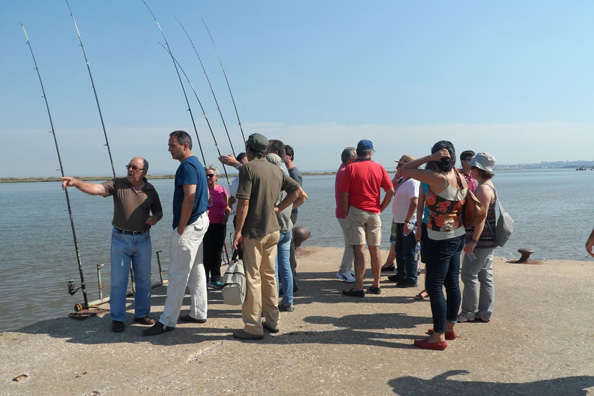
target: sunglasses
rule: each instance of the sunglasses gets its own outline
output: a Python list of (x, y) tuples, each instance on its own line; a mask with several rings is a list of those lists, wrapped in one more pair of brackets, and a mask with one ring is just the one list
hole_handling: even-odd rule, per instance
[(128, 164), (127, 166), (126, 164), (126, 169), (132, 169), (134, 171), (141, 170), (145, 169), (143, 168), (137, 167), (136, 165), (132, 165)]
[(214, 174), (207, 174), (208, 179), (209, 178), (212, 178), (216, 175)]

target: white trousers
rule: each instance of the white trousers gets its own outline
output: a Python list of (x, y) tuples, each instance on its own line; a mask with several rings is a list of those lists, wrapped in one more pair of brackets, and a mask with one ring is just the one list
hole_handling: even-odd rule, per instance
[(190, 291), (191, 303), (190, 316), (196, 319), (207, 319), (207, 286), (203, 258), (203, 239), (209, 225), (209, 218), (206, 211), (193, 223), (186, 226), (182, 235), (178, 235), (177, 228), (173, 230), (170, 247), (170, 262), (168, 270), (168, 277), (167, 296), (163, 312), (159, 320), (165, 327), (176, 327), (187, 285)]

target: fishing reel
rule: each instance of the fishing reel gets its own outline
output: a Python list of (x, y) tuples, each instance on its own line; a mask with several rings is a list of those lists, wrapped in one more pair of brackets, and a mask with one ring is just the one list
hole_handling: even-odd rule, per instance
[(76, 288), (75, 282), (72, 279), (68, 281), (67, 285), (68, 289), (68, 293), (72, 296), (81, 288)]

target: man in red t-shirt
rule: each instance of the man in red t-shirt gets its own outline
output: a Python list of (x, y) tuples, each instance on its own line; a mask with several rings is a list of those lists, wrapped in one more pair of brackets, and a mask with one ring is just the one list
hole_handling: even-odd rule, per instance
[(339, 270), (336, 275), (337, 278), (348, 283), (355, 283), (354, 270), (354, 255), (352, 247), (347, 243), (348, 237), (346, 230), (346, 217), (342, 207), (341, 198), (341, 190), (340, 190), (346, 167), (357, 159), (355, 147), (346, 147), (341, 154), (341, 160), (342, 162), (336, 174), (335, 183), (335, 188), (336, 216), (342, 231), (345, 242), (345, 246)]
[[(389, 204), (395, 192), (390, 179), (384, 167), (371, 160), (374, 152), (372, 141), (366, 140), (360, 140), (356, 148), (357, 160), (345, 168), (345, 173), (340, 187), (342, 208), (346, 216), (346, 225), (348, 238), (347, 243), (353, 247), (356, 285), (350, 290), (343, 290), (343, 296), (364, 297), (363, 282), (365, 267), (365, 243), (367, 242), (371, 257), (371, 265), (374, 278), (373, 285), (367, 291), (374, 294), (381, 294), (379, 283), (381, 268), (380, 246), (381, 238), (381, 223), (380, 214)], [(385, 192), (384, 199), (380, 202), (382, 187)]]

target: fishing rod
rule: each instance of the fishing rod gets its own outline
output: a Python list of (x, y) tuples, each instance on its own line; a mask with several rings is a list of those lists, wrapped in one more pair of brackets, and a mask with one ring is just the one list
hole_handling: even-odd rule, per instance
[[(204, 108), (191, 81), (181, 65), (175, 57), (173, 59), (185, 77), (195, 96), (199, 104), (204, 116), (211, 134), (214, 141), (215, 146), (220, 157), (222, 155), (212, 128)], [(230, 185), (230, 181), (224, 163), (223, 168), (226, 178), (228, 185)], [(167, 48), (161, 43), (158, 43), (163, 47), (166, 52)]]
[(201, 18), (204, 25), (207, 31), (217, 55), (220, 64), (227, 84), (228, 88), (233, 104), (242, 136), (244, 142), (246, 141), (242, 126), (236, 105), (231, 89), (221, 58), (213, 38), (207, 25), (203, 18)]
[(112, 172), (115, 179), (116, 174), (113, 162), (112, 155), (109, 143), (105, 126), (99, 102), (97, 93), (91, 71), (90, 64), (87, 57), (79, 30), (76, 21), (69, 4), (68, 0), (65, 0), (71, 17), (75, 27), (79, 41), (84, 57), (88, 71), (92, 86), (97, 106), (102, 127), (106, 143), (105, 145), (108, 151)]
[[(20, 22), (26, 38), (26, 43), (28, 46), (31, 53), (41, 88), (47, 111), (57, 154), (62, 177), (65, 176), (57, 139), (46, 94), (38, 66), (24, 24)], [(73, 237), (81, 283), (81, 288), (84, 298), (84, 310), (89, 308), (85, 281), (84, 278), (80, 253), (77, 240), (73, 217), (71, 206), (67, 189), (64, 189)], [(69, 281), (69, 292), (72, 296), (77, 291), (75, 290), (71, 291), (71, 283)]]
[(205, 67), (191, 38), (182, 23), (176, 18), (181, 27), (189, 40), (202, 68), (205, 75), (212, 94), (222, 121), (223, 125), (231, 147), (232, 152), (234, 157), (236, 157), (235, 151), (225, 121), (217, 99), (213, 88), (210, 80), (206, 71)]
[(202, 157), (204, 165), (206, 165), (206, 163), (196, 125), (194, 118), (184, 85), (179, 72), (178, 65), (173, 55), (167, 40), (161, 27), (150, 7), (148, 5), (145, 0), (143, 2), (149, 11), (155, 22), (158, 28), (161, 33), (165, 43), (167, 52), (168, 52), (171, 58), (179, 80), (188, 109), (187, 109), (190, 115)]

